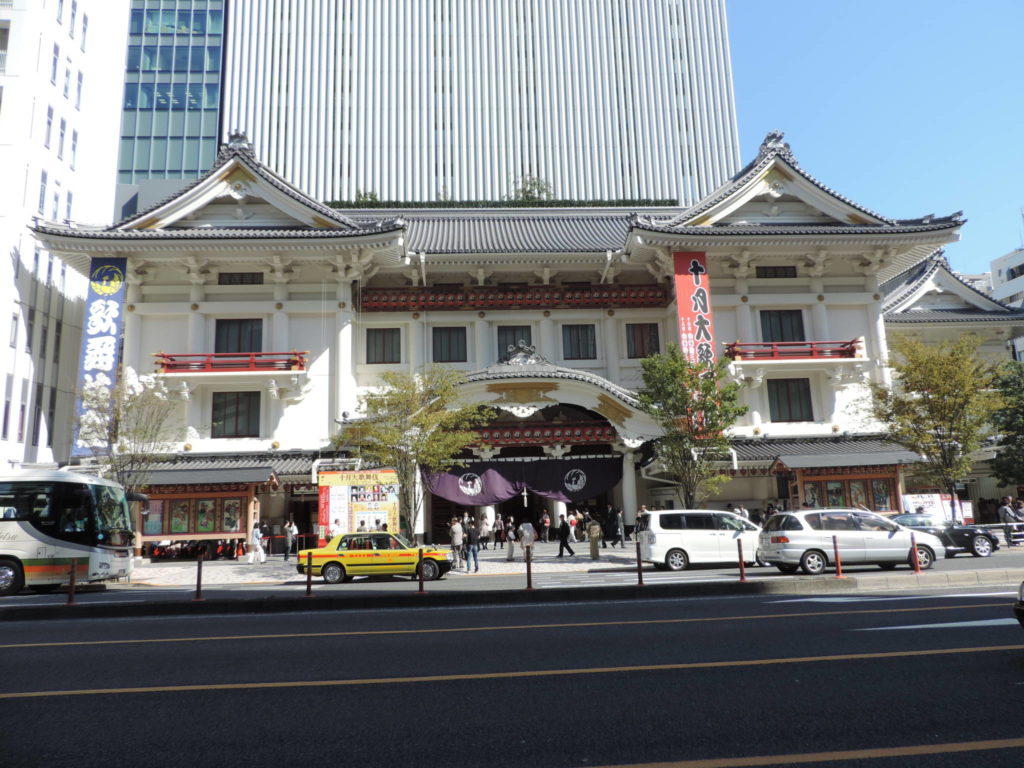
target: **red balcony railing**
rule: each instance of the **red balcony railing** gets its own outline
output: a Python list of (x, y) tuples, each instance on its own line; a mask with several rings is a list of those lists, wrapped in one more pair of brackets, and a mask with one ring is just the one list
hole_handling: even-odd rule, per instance
[(726, 344), (725, 356), (737, 360), (773, 360), (839, 358), (856, 358), (858, 340), (846, 341), (771, 342)]
[(305, 371), (308, 352), (292, 351), (285, 353), (262, 352), (240, 353), (175, 354), (158, 353), (154, 354), (159, 373), (211, 372), (276, 371)]
[(419, 311), (442, 310), (515, 309), (536, 309), (593, 307), (608, 308), (661, 307), (668, 304), (669, 298), (666, 287), (658, 285), (597, 285), (576, 287), (560, 286), (536, 286), (516, 287), (482, 286), (448, 290), (434, 287), (413, 287), (401, 289), (373, 288), (361, 290), (356, 303), (361, 311)]
[(477, 430), (479, 437), (477, 443), (495, 447), (523, 445), (533, 446), (555, 444), (591, 444), (612, 442), (616, 440), (617, 434), (615, 428), (601, 422), (576, 422), (568, 424), (546, 425), (496, 424)]

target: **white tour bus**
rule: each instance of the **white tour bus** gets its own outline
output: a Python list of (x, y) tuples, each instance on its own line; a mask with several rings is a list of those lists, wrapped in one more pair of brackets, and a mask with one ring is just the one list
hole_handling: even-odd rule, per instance
[(16, 594), (25, 586), (44, 591), (69, 582), (71, 561), (76, 559), (76, 580), (80, 582), (107, 580), (129, 576), (132, 570), (134, 537), (129, 509), (123, 489), (117, 484), (107, 480), (62, 470), (24, 470), (0, 474), (0, 596)]

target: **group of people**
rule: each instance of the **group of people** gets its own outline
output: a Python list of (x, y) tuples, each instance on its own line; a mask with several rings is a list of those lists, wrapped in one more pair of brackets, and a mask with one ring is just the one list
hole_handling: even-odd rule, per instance
[[(248, 563), (252, 564), (257, 561), (261, 564), (265, 563), (267, 558), (264, 546), (264, 541), (268, 540), (270, 535), (269, 526), (264, 522), (254, 524), (250, 540)], [(290, 554), (295, 553), (295, 548), (299, 532), (294, 520), (289, 519), (284, 523), (283, 530), (285, 541), (284, 561), (288, 561)]]
[(1007, 547), (1013, 547), (1017, 546), (1014, 540), (1014, 533), (1019, 530), (1018, 525), (1024, 522), (1024, 500), (1018, 499), (1015, 501), (1009, 496), (1005, 496), (1002, 500), (1000, 505), (997, 510), (999, 522), (1003, 523), (1004, 529), (1004, 534)]

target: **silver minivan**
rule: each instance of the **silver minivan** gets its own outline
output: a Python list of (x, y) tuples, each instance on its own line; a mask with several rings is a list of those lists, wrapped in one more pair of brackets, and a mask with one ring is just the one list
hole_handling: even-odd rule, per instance
[(744, 518), (734, 513), (716, 510), (693, 510), (673, 509), (649, 511), (637, 518), (637, 535), (640, 542), (641, 559), (654, 564), (656, 568), (674, 571), (685, 570), (692, 563), (738, 563), (738, 541), (743, 543), (744, 560), (749, 563), (755, 562), (759, 528)]
[(901, 563), (911, 564), (911, 537), (913, 533), (920, 569), (930, 569), (938, 553), (945, 553), (945, 547), (938, 537), (924, 532), (912, 531), (880, 515), (863, 510), (830, 508), (779, 513), (769, 518), (759, 537), (758, 558), (767, 564), (774, 565), (783, 573), (795, 573), (799, 567), (807, 574), (819, 574), (835, 562), (833, 540), (834, 535), (844, 565), (876, 564), (885, 569), (892, 568)]

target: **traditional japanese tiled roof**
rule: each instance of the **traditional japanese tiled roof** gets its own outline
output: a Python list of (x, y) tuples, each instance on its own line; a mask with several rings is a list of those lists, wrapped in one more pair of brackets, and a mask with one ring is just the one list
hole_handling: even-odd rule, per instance
[[(278, 478), (299, 477), (309, 478), (313, 461), (319, 456), (316, 452), (285, 452), (241, 454), (179, 454), (169, 458), (156, 460), (147, 467), (151, 480), (159, 480), (159, 484), (195, 484), (217, 482), (263, 482), (269, 479), (271, 473)], [(262, 480), (250, 479), (262, 475)]]
[(66, 227), (41, 223), (34, 228), (37, 233), (49, 235), (102, 240), (206, 240), (229, 239), (291, 239), (318, 240), (361, 237), (402, 229), (401, 222), (391, 221), (377, 221), (376, 226), (368, 222), (364, 224), (344, 229), (325, 228), (321, 229), (260, 227), (232, 228), (228, 229), (214, 228), (178, 228), (121, 230), (113, 229), (91, 229)]
[(503, 208), (500, 214), (496, 209), (493, 215), (480, 215), (479, 210), (471, 213), (419, 214), (413, 211), (390, 212), (406, 221), (408, 249), (413, 252), (425, 252), (431, 255), (506, 253), (601, 253), (618, 250), (624, 246), (633, 213), (624, 209), (621, 213), (608, 212), (597, 215), (580, 215), (572, 212), (538, 215), (533, 211), (514, 209), (508, 215)]
[(791, 468), (908, 464), (921, 460), (918, 455), (880, 436), (856, 436), (828, 438), (753, 438), (731, 440), (730, 445), (736, 452), (739, 462), (755, 462), (768, 464), (779, 461)]
[[(876, 213), (843, 196), (803, 170), (799, 165), (780, 131), (772, 131), (764, 140), (755, 159), (723, 185), (692, 207), (667, 220), (639, 216), (632, 222), (632, 226), (646, 231), (719, 237), (741, 235), (794, 235), (799, 236), (877, 234), (882, 231), (892, 234), (911, 234), (956, 228), (963, 224), (961, 211), (946, 217), (926, 216), (914, 219), (892, 219)], [(788, 224), (749, 224), (727, 223), (712, 226), (687, 224), (741, 190), (745, 186), (756, 179), (775, 161), (783, 161), (788, 169), (833, 198), (880, 223), (848, 224), (840, 222), (828, 225)]]
[(966, 308), (946, 310), (942, 309), (926, 310), (916, 310), (894, 313), (886, 313), (884, 317), (886, 323), (949, 323), (982, 322), (988, 323), (999, 322), (1009, 322), (1024, 323), (1024, 310), (988, 311), (982, 309), (970, 310)]

